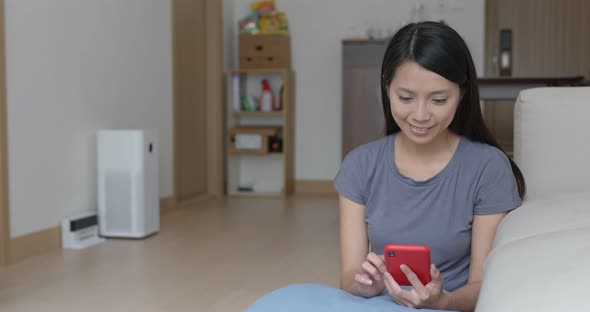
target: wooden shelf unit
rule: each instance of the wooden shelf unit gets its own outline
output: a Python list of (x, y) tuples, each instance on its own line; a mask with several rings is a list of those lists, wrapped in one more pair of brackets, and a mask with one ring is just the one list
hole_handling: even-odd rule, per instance
[[(230, 197), (238, 197), (283, 198), (293, 193), (294, 183), (294, 74), (291, 69), (282, 68), (274, 69), (240, 69), (232, 70), (227, 73), (227, 100), (224, 112), (225, 122), (224, 133), (226, 145), (224, 150), (225, 160), (225, 193)], [(235, 150), (232, 145), (231, 138), (236, 127), (280, 127), (280, 136), (282, 140), (282, 152), (240, 150)], [(241, 109), (241, 97), (248, 95), (258, 97), (261, 91), (261, 79), (268, 79), (271, 84), (274, 101), (280, 101), (280, 86), (283, 86), (283, 102), (282, 110), (266, 112), (262, 111), (236, 111), (232, 104), (234, 100), (234, 75), (240, 75), (239, 96)], [(246, 185), (254, 186), (252, 192), (238, 191), (238, 187)]]
[(283, 112), (281, 111), (265, 112), (255, 111), (257, 112), (240, 111), (242, 112), (233, 112), (231, 113), (235, 116), (279, 116), (283, 114)]

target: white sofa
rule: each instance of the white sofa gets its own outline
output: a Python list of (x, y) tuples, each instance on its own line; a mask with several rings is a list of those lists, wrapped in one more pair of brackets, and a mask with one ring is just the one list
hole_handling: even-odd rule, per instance
[(499, 226), (493, 248), (486, 262), (483, 282), (476, 312), (543, 311), (590, 311), (590, 87), (532, 88), (521, 92), (515, 106), (514, 129), (515, 160), (523, 172), (529, 192), (522, 206), (508, 214)]

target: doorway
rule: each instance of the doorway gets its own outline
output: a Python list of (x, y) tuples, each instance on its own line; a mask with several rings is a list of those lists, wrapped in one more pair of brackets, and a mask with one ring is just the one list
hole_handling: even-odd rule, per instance
[(0, 0), (0, 265), (4, 265), (8, 263), (9, 259), (9, 244), (10, 240), (8, 186), (7, 135), (6, 95), (6, 77), (5, 54), (5, 32), (4, 9), (4, 0)]
[(174, 195), (176, 200), (183, 201), (206, 196), (221, 196), (223, 188), (222, 145), (222, 63), (222, 1), (212, 0), (172, 0), (173, 75), (173, 109)]

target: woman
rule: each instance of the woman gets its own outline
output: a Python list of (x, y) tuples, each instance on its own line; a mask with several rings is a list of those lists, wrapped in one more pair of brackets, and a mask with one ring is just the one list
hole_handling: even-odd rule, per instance
[[(484, 124), (480, 108), (476, 72), (470, 52), (460, 35), (448, 26), (433, 21), (404, 26), (391, 40), (383, 60), (381, 82), (383, 108), (386, 121), (386, 137), (357, 148), (347, 155), (335, 180), (335, 186), (340, 195), (341, 290), (315, 285), (295, 285), (280, 289), (262, 298), (253, 305), (250, 311), (290, 310), (355, 311), (403, 311), (413, 308), (470, 311), (475, 308), (483, 273), (483, 264), (492, 246), (497, 226), (507, 212), (520, 206), (525, 193), (524, 177), (515, 163), (506, 156)], [(431, 281), (424, 286), (407, 266), (401, 267), (413, 286), (401, 287), (386, 270), (382, 254), (385, 244), (416, 244), (430, 246), (432, 260)]]

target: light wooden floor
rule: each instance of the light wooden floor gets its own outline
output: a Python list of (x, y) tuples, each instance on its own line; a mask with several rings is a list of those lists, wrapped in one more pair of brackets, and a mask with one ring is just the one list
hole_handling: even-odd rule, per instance
[(338, 213), (336, 197), (294, 197), (286, 201), (279, 200), (245, 199), (212, 200), (190, 204), (164, 215), (161, 220), (161, 233), (145, 240), (111, 240), (84, 251), (60, 250), (5, 267), (0, 267), (0, 311), (142, 311), (241, 311), (258, 297), (276, 288), (292, 283), (320, 283), (336, 286), (338, 281)]

